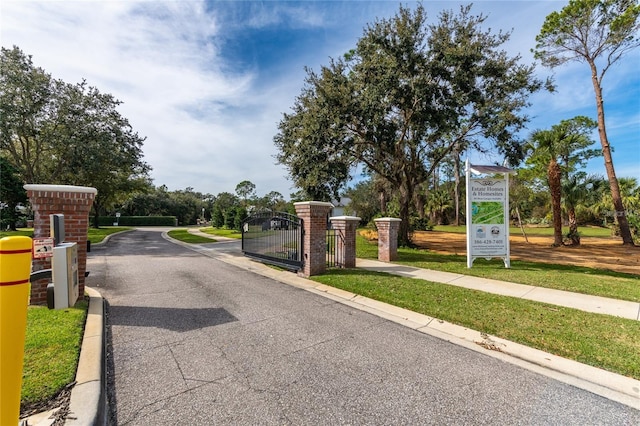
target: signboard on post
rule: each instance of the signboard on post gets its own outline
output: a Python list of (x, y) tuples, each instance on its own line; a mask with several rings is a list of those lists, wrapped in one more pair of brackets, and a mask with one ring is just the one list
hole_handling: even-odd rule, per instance
[[(467, 159), (466, 172), (467, 197), (466, 201), (467, 219), (467, 267), (471, 268), (474, 260), (479, 257), (488, 259), (496, 257), (503, 259), (506, 268), (510, 268), (509, 223), (509, 194), (508, 175), (515, 172), (505, 167), (495, 166), (483, 166), (471, 165)], [(471, 178), (471, 172), (475, 174), (490, 174), (493, 176), (481, 178)], [(502, 177), (495, 177), (502, 173)]]

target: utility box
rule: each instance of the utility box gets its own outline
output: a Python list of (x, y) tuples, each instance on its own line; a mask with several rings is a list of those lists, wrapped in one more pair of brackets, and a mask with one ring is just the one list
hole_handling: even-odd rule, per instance
[(74, 306), (79, 296), (78, 250), (77, 243), (61, 243), (53, 248), (52, 271), (52, 276), (54, 287), (54, 309), (63, 309)]

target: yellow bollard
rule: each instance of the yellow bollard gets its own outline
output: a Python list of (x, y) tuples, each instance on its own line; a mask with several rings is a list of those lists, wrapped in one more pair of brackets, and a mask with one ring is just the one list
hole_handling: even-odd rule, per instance
[(21, 236), (0, 238), (0, 408), (0, 425), (17, 425), (19, 421), (25, 338), (28, 300), (29, 296), (32, 252), (32, 238)]

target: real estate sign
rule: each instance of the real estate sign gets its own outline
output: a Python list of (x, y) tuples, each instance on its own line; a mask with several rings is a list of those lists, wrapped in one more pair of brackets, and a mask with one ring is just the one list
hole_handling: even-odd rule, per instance
[(471, 179), (470, 188), (472, 235), (471, 246), (473, 254), (480, 257), (487, 256), (491, 257), (507, 255), (505, 224), (505, 209), (506, 179)]
[[(471, 267), (475, 258), (491, 258), (496, 257), (503, 258), (506, 267), (510, 267), (509, 240), (508, 174), (511, 170), (494, 166), (468, 166), (467, 171), (467, 266)], [(471, 178), (470, 173), (474, 167), (482, 171), (491, 170), (494, 175), (502, 173), (503, 177)]]

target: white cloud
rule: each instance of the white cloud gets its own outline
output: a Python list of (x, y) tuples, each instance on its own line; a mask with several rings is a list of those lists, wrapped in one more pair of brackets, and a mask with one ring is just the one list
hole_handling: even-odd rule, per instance
[[(394, 15), (399, 5), (394, 2), (271, 2), (135, 1), (115, 0), (93, 1), (54, 1), (2, 0), (0, 12), (0, 38), (3, 47), (19, 46), (25, 53), (33, 55), (34, 64), (70, 83), (84, 80), (124, 102), (119, 109), (140, 135), (147, 137), (144, 147), (145, 159), (153, 168), (154, 183), (176, 189), (192, 187), (201, 192), (232, 192), (242, 179), (254, 182), (260, 195), (274, 190), (288, 196), (292, 189), (283, 167), (274, 165), (275, 148), (272, 141), (283, 112), (288, 112), (303, 83), (305, 65), (315, 68), (354, 47), (366, 23)], [(487, 23), (494, 32), (514, 30), (507, 47), (511, 54), (522, 53), (524, 63), (532, 63), (531, 48), (544, 17), (553, 10), (559, 10), (566, 2), (516, 2), (479, 1), (471, 11), (490, 15)], [(273, 57), (277, 69), (266, 71), (250, 58), (230, 59), (224, 50), (230, 37), (252, 30), (279, 27), (300, 30), (317, 30), (320, 37), (288, 58)], [(585, 105), (594, 110), (592, 88), (577, 64), (555, 71), (559, 90), (555, 96), (537, 95), (531, 114), (537, 116), (534, 128), (574, 116), (574, 111)], [(613, 94), (637, 72), (637, 61), (617, 68), (607, 78), (607, 89)], [(623, 113), (611, 112), (611, 128), (640, 125), (638, 114), (626, 119)], [(457, 10), (460, 2), (425, 2), (429, 17), (433, 20), (443, 8)], [(540, 75), (549, 75), (549, 70), (540, 69)]]
[[(144, 148), (145, 158), (154, 168), (152, 174), (157, 185), (165, 184), (173, 190), (192, 186), (201, 191), (214, 193), (235, 188), (235, 184), (247, 178), (244, 173), (252, 169), (261, 171), (264, 175), (253, 173), (250, 179), (260, 180), (265, 175), (277, 190), (288, 189), (289, 185), (283, 178), (284, 172), (273, 166), (271, 134), (263, 134), (266, 125), (248, 126), (255, 117), (247, 117), (241, 109), (249, 107), (253, 109), (268, 108), (253, 101), (253, 75), (231, 72), (221, 58), (216, 43), (219, 27), (214, 17), (205, 13), (201, 2), (134, 3), (117, 1), (84, 3), (70, 2), (8, 2), (3, 5), (2, 40), (3, 46), (15, 44), (33, 57), (34, 63), (53, 75), (68, 82), (77, 82), (84, 78), (102, 91), (111, 93), (124, 102), (119, 109), (130, 121), (136, 131), (147, 138)], [(239, 162), (247, 150), (263, 154), (267, 161), (251, 156), (257, 163)], [(192, 176), (199, 176), (198, 183), (192, 182)], [(26, 22), (39, 23), (33, 26), (25, 26)], [(236, 110), (231, 114), (227, 111), (231, 108)]]

